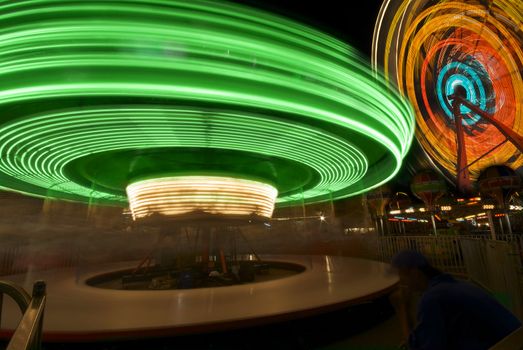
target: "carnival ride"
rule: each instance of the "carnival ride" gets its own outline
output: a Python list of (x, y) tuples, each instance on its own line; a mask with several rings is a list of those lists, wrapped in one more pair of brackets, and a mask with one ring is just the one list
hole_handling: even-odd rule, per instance
[(382, 5), (375, 28), (372, 55), (373, 65), (383, 71), (385, 75), (412, 103), (416, 113), (416, 137), (427, 154), (441, 172), (463, 192), (473, 193), (473, 185), (482, 170), (490, 166), (503, 164), (517, 170), (523, 165), (523, 115), (522, 102), (523, 80), (522, 76), (523, 62), (522, 34), (523, 26), (523, 5), (520, 1), (502, 0), (484, 1), (478, 0), (456, 1), (441, 0), (435, 1), (387, 0)]

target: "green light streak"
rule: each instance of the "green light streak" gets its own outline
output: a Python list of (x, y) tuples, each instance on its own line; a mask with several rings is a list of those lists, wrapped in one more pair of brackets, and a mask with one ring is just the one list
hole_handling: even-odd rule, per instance
[[(138, 2), (112, 1), (90, 1), (84, 4), (74, 1), (32, 0), (0, 6), (0, 108), (15, 108), (16, 114), (3, 113), (0, 122), (0, 187), (43, 197), (51, 189), (54, 196), (83, 201), (93, 198), (110, 198), (109, 201), (126, 202), (125, 198), (116, 194), (94, 191), (69, 179), (65, 171), (71, 162), (101, 152), (135, 149), (189, 147), (240, 151), (287, 159), (306, 165), (320, 175), (320, 181), (302, 194), (307, 202), (346, 197), (379, 185), (392, 177), (399, 169), (413, 137), (414, 119), (409, 105), (383, 82), (374, 78), (371, 70), (351, 47), (315, 30), (279, 17), (233, 4), (219, 2), (150, 0)], [(284, 194), (277, 200), (281, 205), (301, 201), (301, 196)], [(42, 105), (37, 112), (24, 114), (23, 105)], [(373, 163), (387, 158), (393, 165), (384, 170)]]
[[(0, 129), (0, 154), (9, 154), (0, 165), (0, 171), (15, 177), (25, 174), (34, 174), (28, 182), (41, 187), (49, 187), (62, 182), (61, 188), (67, 188), (81, 196), (100, 198), (109, 194), (95, 192), (69, 181), (63, 172), (69, 162), (93, 153), (119, 149), (144, 149), (154, 147), (185, 147), (216, 148), (252, 152), (272, 156), (283, 157), (308, 165), (321, 175), (322, 180), (311, 192), (341, 189), (361, 179), (368, 167), (364, 154), (345, 140), (312, 128), (270, 119), (241, 115), (202, 115), (198, 111), (162, 109), (127, 109), (121, 108), (117, 111), (110, 109), (63, 113), (31, 118), (6, 125)], [(278, 200), (284, 202), (290, 199), (283, 197)]]

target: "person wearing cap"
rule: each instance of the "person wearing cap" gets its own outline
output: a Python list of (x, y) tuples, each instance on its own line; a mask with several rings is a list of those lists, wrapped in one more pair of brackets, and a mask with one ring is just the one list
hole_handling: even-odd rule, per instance
[(417, 312), (417, 325), (410, 333), (408, 341), (408, 348), (412, 350), (451, 350), (456, 349), (465, 350), (488, 349), (521, 326), (521, 322), (508, 310), (485, 291), (469, 283), (457, 280), (433, 267), (423, 255), (415, 251), (407, 250), (399, 253), (393, 257), (391, 264), (398, 274), (400, 279), (400, 284), (405, 285), (412, 292), (422, 293)]

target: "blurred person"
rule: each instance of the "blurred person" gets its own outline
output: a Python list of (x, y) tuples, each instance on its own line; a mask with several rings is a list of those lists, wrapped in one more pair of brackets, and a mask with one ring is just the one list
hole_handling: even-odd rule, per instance
[(400, 279), (400, 283), (413, 293), (422, 293), (417, 312), (417, 323), (408, 338), (408, 349), (415, 350), (476, 350), (489, 348), (520, 327), (521, 323), (513, 314), (486, 292), (480, 288), (466, 282), (454, 279), (451, 275), (444, 273), (430, 265), (428, 261), (422, 254), (415, 251), (407, 250), (395, 255), (390, 263), (397, 272)]

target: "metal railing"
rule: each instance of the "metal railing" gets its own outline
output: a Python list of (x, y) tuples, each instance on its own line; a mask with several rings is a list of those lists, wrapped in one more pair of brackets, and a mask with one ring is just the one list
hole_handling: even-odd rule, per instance
[[(483, 235), (437, 236), (423, 236), (384, 236), (364, 239), (371, 240), (377, 252), (377, 257), (370, 257), (385, 262), (390, 262), (391, 258), (397, 253), (402, 250), (409, 249), (418, 251), (427, 256), (432, 265), (442, 270), (457, 274), (467, 274), (467, 269), (463, 254), (463, 242), (467, 240), (474, 239), (484, 242), (491, 241), (490, 236)], [(514, 256), (523, 275), (523, 235), (497, 235), (497, 241), (506, 242), (509, 246), (510, 254)]]
[(9, 281), (0, 281), (0, 321), (3, 299), (3, 295), (6, 294), (14, 300), (23, 314), (22, 318), (15, 331), (6, 349), (7, 350), (41, 350), (41, 345), (43, 320), (46, 298), (46, 284), (42, 281), (37, 281), (33, 286), (32, 296), (29, 296), (27, 292), (21, 287)]
[(377, 239), (378, 244), (377, 248), (378, 256), (378, 260), (385, 262), (389, 262), (396, 253), (406, 249), (415, 250), (424, 254), (429, 260), (432, 265), (440, 269), (451, 273), (464, 275), (467, 272), (463, 257), (460, 239), (458, 236), (384, 236)]
[(424, 254), (433, 266), (443, 271), (467, 278), (488, 290), (503, 304), (523, 320), (523, 238), (518, 235), (499, 235), (497, 240), (491, 240), (489, 236), (384, 236), (361, 238), (368, 240), (370, 244), (374, 245), (377, 256), (369, 256), (367, 257), (389, 263), (395, 254), (405, 249), (414, 250)]

